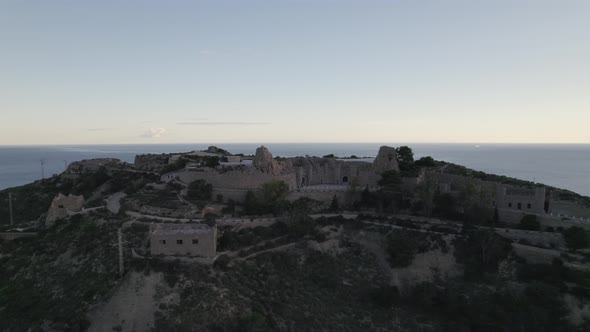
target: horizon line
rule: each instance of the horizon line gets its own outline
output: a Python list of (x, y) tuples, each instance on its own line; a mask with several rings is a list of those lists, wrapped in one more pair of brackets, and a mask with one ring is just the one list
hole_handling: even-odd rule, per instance
[(147, 145), (189, 145), (193, 144), (204, 145), (239, 144), (325, 144), (452, 144), (475, 145), (590, 145), (590, 142), (417, 142), (401, 141), (397, 142), (393, 141), (353, 142), (349, 142), (345, 141), (337, 142), (332, 141), (328, 142), (315, 141), (313, 142), (295, 142), (291, 141), (283, 142), (254, 141), (250, 142), (173, 142), (129, 143), (42, 143), (20, 144), (0, 144), (0, 147), (16, 147), (49, 146), (73, 146), (118, 145)]

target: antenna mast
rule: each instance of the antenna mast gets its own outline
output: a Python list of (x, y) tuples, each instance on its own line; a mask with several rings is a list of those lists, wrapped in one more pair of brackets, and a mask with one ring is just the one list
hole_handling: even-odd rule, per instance
[(13, 225), (14, 225), (13, 213), (12, 202), (12, 194), (10, 191), (8, 194), (9, 207), (10, 215), (10, 224)]

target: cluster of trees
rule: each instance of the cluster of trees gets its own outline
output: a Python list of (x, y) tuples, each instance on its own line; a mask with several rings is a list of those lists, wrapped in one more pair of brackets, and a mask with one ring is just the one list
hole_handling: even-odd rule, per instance
[(407, 146), (402, 146), (397, 148), (396, 147), (396, 151), (399, 164), (400, 172), (403, 177), (414, 177), (418, 176), (420, 168), (425, 167), (432, 167), (436, 166), (436, 162), (433, 158), (429, 156), (423, 157), (418, 160), (414, 160), (414, 154), (411, 148)]
[(197, 201), (208, 201), (212, 199), (213, 186), (202, 179), (199, 179), (192, 182), (188, 185), (186, 198)]
[(286, 211), (289, 207), (289, 203), (286, 199), (289, 190), (289, 186), (283, 181), (270, 181), (270, 182), (263, 184), (258, 192), (248, 191), (244, 201), (244, 214), (249, 215), (254, 215), (271, 214), (278, 215)]

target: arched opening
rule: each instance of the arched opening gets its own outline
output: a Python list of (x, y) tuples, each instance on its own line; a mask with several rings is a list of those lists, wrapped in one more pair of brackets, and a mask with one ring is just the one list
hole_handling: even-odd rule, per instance
[(347, 184), (349, 181), (348, 176), (344, 176), (342, 179), (342, 183), (345, 184)]

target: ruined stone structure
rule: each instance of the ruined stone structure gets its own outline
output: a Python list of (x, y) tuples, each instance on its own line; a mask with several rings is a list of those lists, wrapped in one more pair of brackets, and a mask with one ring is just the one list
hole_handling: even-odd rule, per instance
[(103, 167), (109, 169), (121, 169), (126, 168), (127, 164), (118, 159), (114, 158), (97, 158), (95, 159), (83, 160), (70, 163), (65, 173), (68, 174), (82, 174), (86, 172), (93, 172), (98, 170)]
[(524, 215), (528, 214), (543, 215), (549, 212), (551, 203), (550, 196), (544, 187), (534, 187), (530, 188), (481, 180), (459, 175), (448, 174), (436, 172), (430, 172), (427, 174), (436, 184), (436, 188), (442, 193), (447, 193), (459, 197), (467, 190), (472, 190), (470, 196), (479, 199), (478, 203), (484, 206), (497, 208), (501, 221), (506, 222), (518, 223)]
[(169, 255), (188, 256), (212, 258), (216, 255), (217, 229), (216, 225), (210, 226), (203, 224), (167, 224), (160, 223), (151, 225), (149, 234), (151, 255)]
[[(169, 159), (173, 156), (169, 154), (146, 154), (144, 155), (136, 155), (134, 162), (134, 167), (139, 170), (148, 171), (159, 171), (165, 167), (169, 163)], [(174, 156), (177, 161), (180, 157)]]
[(388, 170), (399, 170), (399, 166), (397, 158), (397, 153), (395, 148), (386, 146), (381, 146), (379, 150), (378, 154), (373, 163), (373, 167), (374, 171), (378, 173), (382, 173)]
[(497, 185), (496, 204), (499, 209), (515, 211), (520, 211), (532, 214), (542, 214), (547, 212), (546, 207), (548, 210), (548, 202), (546, 199), (546, 189), (543, 187), (530, 188), (502, 185)]
[(84, 197), (80, 196), (70, 195), (66, 196), (60, 193), (53, 199), (53, 200), (47, 213), (46, 222), (46, 226), (50, 227), (54, 224), (56, 220), (62, 219), (68, 216), (72, 213), (80, 212), (83, 208), (85, 203)]
[[(298, 192), (305, 192), (307, 196), (313, 196), (311, 191), (326, 192), (341, 192), (356, 188), (360, 190), (366, 187), (375, 190), (378, 186), (378, 182), (384, 170), (399, 170), (395, 149), (390, 147), (381, 147), (378, 156), (373, 163), (361, 160), (340, 160), (333, 158), (303, 157), (287, 158), (279, 160), (274, 159), (270, 151), (266, 147), (262, 146), (256, 150), (255, 156), (251, 164), (244, 161), (239, 165), (228, 167), (221, 166), (214, 169), (205, 167), (198, 168), (192, 167), (163, 176), (162, 181), (172, 181), (176, 178), (183, 182), (188, 183), (200, 179), (204, 180), (213, 186), (215, 195), (219, 194), (223, 195), (224, 199), (242, 200), (248, 190), (257, 190), (265, 183), (275, 180), (284, 181), (293, 193)], [(319, 198), (327, 197), (332, 198), (334, 194), (330, 195), (322, 194)]]
[(297, 187), (302, 188), (308, 186), (328, 184), (335, 185), (352, 185), (362, 187), (376, 187), (377, 183), (381, 176), (381, 172), (376, 171), (373, 164), (363, 161), (338, 160), (331, 158), (327, 158), (305, 157), (306, 158), (293, 158), (292, 163), (295, 171)]

